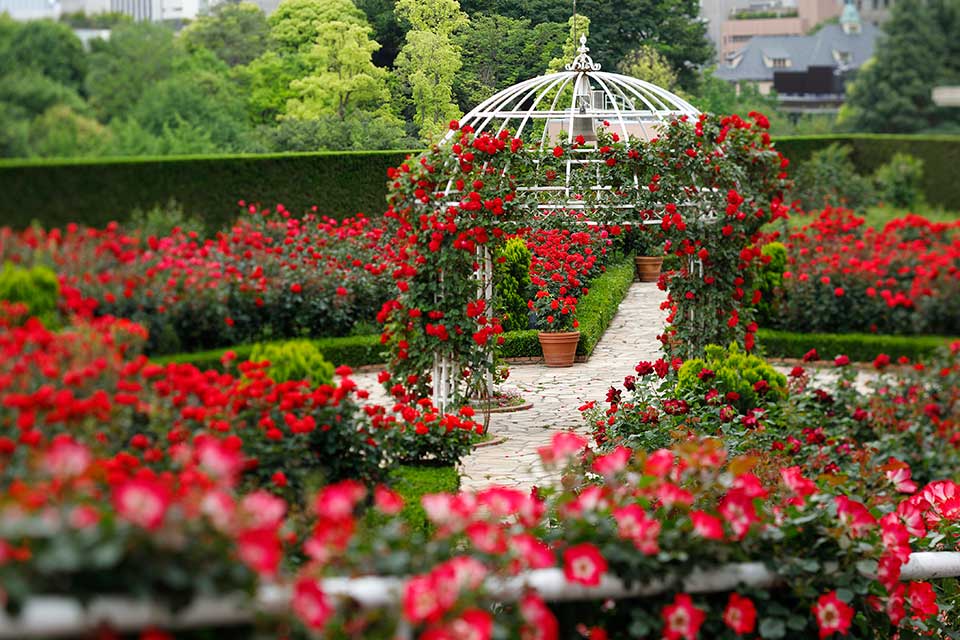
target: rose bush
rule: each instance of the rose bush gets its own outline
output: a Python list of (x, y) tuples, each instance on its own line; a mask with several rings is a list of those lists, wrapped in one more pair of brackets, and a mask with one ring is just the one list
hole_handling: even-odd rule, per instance
[(0, 260), (27, 266), (42, 265), (55, 269), (62, 289), (61, 306), (65, 312), (131, 318), (149, 329), (147, 352), (153, 354), (214, 348), (258, 340), (346, 335), (358, 324), (368, 326), (374, 324), (376, 311), (388, 296), (389, 280), (384, 276), (396, 261), (392, 242), (385, 229), (362, 216), (337, 221), (312, 214), (297, 217), (279, 205), (273, 210), (249, 206), (233, 228), (209, 240), (176, 228), (168, 236), (143, 236), (112, 224), (101, 230), (72, 225), (62, 230), (28, 229), (20, 233), (0, 228)]
[[(915, 215), (893, 220), (880, 229), (866, 228), (864, 219), (847, 210), (829, 208), (813, 215), (812, 219), (782, 238), (789, 254), (783, 277), (782, 299), (778, 301), (778, 314), (771, 319), (773, 326), (794, 331), (815, 332), (858, 332), (957, 335), (960, 331), (960, 268), (960, 223), (934, 223)], [(767, 237), (771, 241), (782, 235), (778, 232)]]

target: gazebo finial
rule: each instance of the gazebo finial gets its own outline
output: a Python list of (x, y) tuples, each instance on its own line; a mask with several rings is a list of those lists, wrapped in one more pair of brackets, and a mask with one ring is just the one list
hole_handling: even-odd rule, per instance
[(587, 39), (585, 35), (580, 35), (580, 45), (577, 50), (577, 55), (571, 63), (565, 65), (566, 71), (599, 71), (602, 66), (598, 63), (594, 63), (589, 54), (590, 49), (586, 44)]

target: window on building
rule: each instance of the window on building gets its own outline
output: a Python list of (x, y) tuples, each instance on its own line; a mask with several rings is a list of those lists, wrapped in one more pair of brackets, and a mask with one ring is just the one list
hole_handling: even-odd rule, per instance
[(773, 68), (785, 68), (789, 66), (789, 59), (785, 58), (774, 58), (771, 60)]

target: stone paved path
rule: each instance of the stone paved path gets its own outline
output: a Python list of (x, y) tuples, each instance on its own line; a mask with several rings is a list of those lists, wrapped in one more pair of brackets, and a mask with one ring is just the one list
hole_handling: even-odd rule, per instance
[[(634, 283), (589, 361), (566, 368), (548, 368), (542, 365), (512, 365), (506, 387), (519, 390), (526, 400), (533, 403), (533, 408), (525, 411), (491, 415), (489, 431), (494, 438), (505, 437), (504, 443), (478, 448), (462, 462), (461, 487), (472, 490), (495, 484), (527, 489), (552, 477), (539, 464), (536, 448), (546, 445), (556, 431), (574, 429), (586, 431), (578, 407), (590, 400), (602, 401), (608, 388), (633, 372), (637, 362), (659, 358), (660, 343), (655, 337), (663, 331), (665, 313), (659, 308), (666, 295), (655, 284)], [(356, 375), (357, 384), (372, 391), (371, 401), (382, 402), (374, 372)]]

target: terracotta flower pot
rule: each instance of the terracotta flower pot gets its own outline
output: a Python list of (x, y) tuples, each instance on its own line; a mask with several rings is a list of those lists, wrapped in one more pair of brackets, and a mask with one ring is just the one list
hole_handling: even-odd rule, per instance
[(635, 263), (637, 276), (640, 282), (656, 282), (659, 278), (663, 261), (663, 257), (640, 256), (635, 256)]
[(545, 366), (550, 367), (569, 367), (573, 365), (580, 334), (578, 330), (571, 332), (539, 332), (539, 338), (544, 356)]

